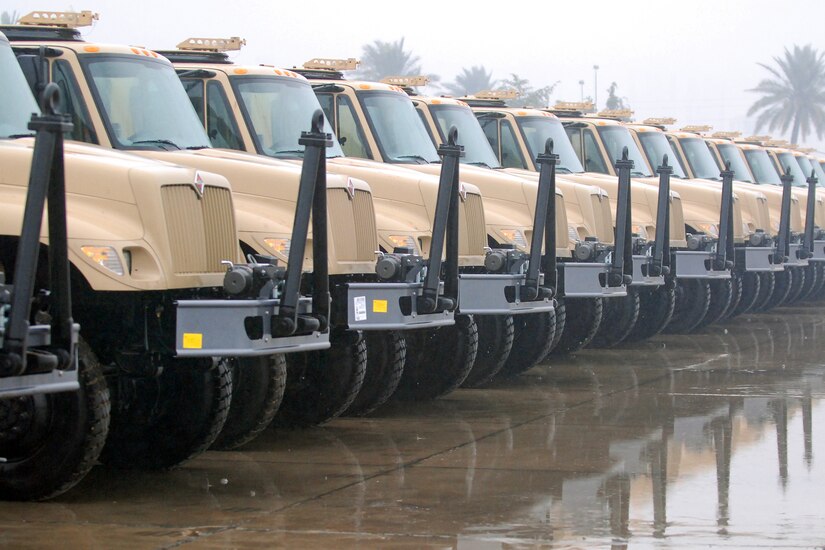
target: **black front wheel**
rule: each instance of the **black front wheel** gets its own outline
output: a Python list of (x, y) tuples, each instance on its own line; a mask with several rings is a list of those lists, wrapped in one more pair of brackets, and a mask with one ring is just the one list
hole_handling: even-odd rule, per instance
[(626, 339), (632, 331), (638, 320), (640, 309), (640, 300), (638, 292), (634, 288), (628, 287), (626, 296), (608, 299), (604, 300), (603, 316), (598, 330), (591, 343), (592, 348), (608, 348), (616, 346)]
[(786, 299), (785, 304), (789, 305), (797, 303), (799, 301), (806, 284), (807, 275), (805, 267), (793, 267), (793, 281), (787, 298)]
[(662, 285), (651, 288), (643, 288), (638, 291), (640, 305), (639, 316), (632, 330), (626, 339), (630, 341), (638, 341), (650, 338), (660, 333), (669, 322), (673, 314), (675, 307), (676, 296), (675, 283), (669, 281)]
[(687, 333), (697, 328), (707, 314), (711, 297), (711, 291), (708, 281), (701, 279), (678, 279), (676, 287), (676, 301), (674, 311), (669, 323), (663, 331), (667, 333)]
[(766, 311), (782, 305), (786, 302), (793, 286), (795, 277), (794, 269), (787, 267), (782, 271), (771, 273), (774, 277), (774, 284), (773, 291), (769, 299), (763, 307), (761, 311)]
[(476, 315), (474, 318), (478, 328), (478, 350), (474, 364), (468, 376), (462, 384), (463, 387), (480, 387), (490, 382), (504, 367), (513, 348), (516, 329), (514, 325), (521, 324), (510, 315)]
[(765, 311), (770, 308), (774, 292), (776, 288), (776, 276), (774, 272), (762, 272), (764, 273), (759, 273), (760, 285), (757, 298), (755, 300), (751, 311), (756, 312)]
[(819, 282), (820, 273), (816, 265), (817, 262), (809, 262), (809, 265), (804, 268), (805, 278), (803, 286), (797, 301), (805, 301), (810, 300), (816, 288), (818, 288), (820, 281)]
[(406, 338), (403, 333), (396, 331), (370, 331), (365, 334), (367, 346), (367, 366), (362, 386), (355, 399), (344, 414), (349, 415), (365, 415), (372, 412), (387, 401), (397, 389), (405, 368), (407, 347)]
[(507, 377), (514, 376), (525, 372), (534, 366), (549, 354), (552, 346), (556, 329), (556, 316), (554, 311), (519, 315), (515, 316), (515, 337), (512, 350), (500, 374)]
[(81, 481), (98, 459), (105, 442), (109, 428), (110, 412), (109, 391), (104, 380), (101, 368), (92, 350), (82, 341), (78, 350), (80, 391), (21, 397), (0, 400), (0, 455), (4, 460), (0, 462), (0, 498), (7, 500), (44, 500), (64, 493)]
[(735, 307), (732, 316), (737, 316), (753, 310), (759, 299), (763, 277), (763, 273), (751, 272), (746, 272), (742, 274), (740, 286), (741, 294), (739, 301)]
[(721, 320), (729, 308), (733, 297), (734, 290), (734, 286), (731, 279), (724, 279), (720, 280), (710, 280), (710, 287), (711, 293), (707, 313), (696, 328), (701, 328), (717, 322)]
[(478, 347), (478, 330), (473, 317), (468, 315), (456, 315), (455, 325), (407, 332), (407, 362), (395, 397), (401, 400), (431, 400), (447, 394), (459, 387), (467, 377), (473, 367)]
[(142, 469), (165, 469), (174, 467), (196, 456), (209, 448), (219, 435), (228, 416), (232, 394), (231, 366), (225, 360), (213, 365), (211, 359), (169, 359), (157, 377), (130, 377), (122, 374), (109, 380), (113, 399), (111, 429), (100, 460), (107, 465), (119, 468)]
[(335, 331), (330, 336), (331, 346), (328, 350), (287, 354), (287, 382), (283, 401), (273, 423), (277, 427), (293, 428), (317, 425), (328, 421), (342, 414), (356, 398), (363, 384), (367, 365), (367, 344), (362, 332)]
[(229, 414), (222, 430), (211, 448), (218, 450), (230, 450), (240, 447), (253, 440), (269, 426), (275, 416), (283, 398), (287, 374), (286, 360), (283, 354), (262, 357), (234, 358), (229, 360), (232, 376), (233, 389)]
[(553, 353), (564, 354), (574, 352), (590, 344), (598, 329), (602, 320), (603, 310), (603, 300), (599, 298), (576, 298), (564, 300), (565, 314), (564, 328), (560, 340), (553, 350)]

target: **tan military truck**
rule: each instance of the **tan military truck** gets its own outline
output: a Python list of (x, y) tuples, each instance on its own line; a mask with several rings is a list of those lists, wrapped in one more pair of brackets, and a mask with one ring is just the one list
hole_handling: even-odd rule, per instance
[[(711, 186), (688, 186), (674, 178), (670, 183), (670, 189), (680, 196), (683, 211), (687, 247), (673, 251), (673, 268), (677, 281), (675, 310), (665, 330), (669, 332), (688, 332), (721, 318), (727, 310), (733, 293), (730, 281), (730, 270), (714, 263), (719, 259), (716, 248), (722, 209), (722, 192)], [(621, 158), (623, 148), (627, 148), (629, 157), (634, 163), (632, 177), (638, 182), (659, 186), (659, 178), (655, 178), (651, 166), (661, 164), (663, 156), (650, 164), (634, 140), (632, 132), (620, 121), (612, 117), (587, 116), (563, 104), (560, 109), (549, 109), (559, 117), (585, 171), (616, 175), (615, 160)], [(674, 159), (669, 158), (669, 163), (675, 171)]]
[[(618, 206), (618, 179), (603, 174), (584, 172), (561, 123), (554, 114), (537, 109), (507, 107), (505, 101), (510, 98), (506, 93), (485, 91), (462, 99), (472, 108), (499, 161), (507, 172), (527, 176), (537, 169), (533, 159), (548, 138), (553, 140), (554, 149), (560, 156), (560, 163), (557, 169), (562, 175), (562, 179), (600, 188), (610, 202), (609, 209), (614, 221)], [(681, 200), (677, 194), (671, 192), (669, 211), (659, 212), (660, 199), (658, 190), (648, 185), (631, 182), (631, 226), (633, 237), (633, 280), (631, 291), (638, 296), (639, 316), (635, 324), (628, 327), (623, 326), (620, 311), (606, 312), (605, 317), (615, 317), (609, 323), (626, 328), (628, 338), (636, 340), (656, 335), (668, 324), (675, 305), (675, 286), (673, 277), (650, 276), (649, 265), (665, 249), (656, 246), (657, 217), (669, 216), (669, 246), (673, 248), (686, 248)], [(613, 227), (611, 222), (603, 231), (610, 232)], [(569, 205), (571, 192), (564, 191)], [(608, 206), (602, 198), (599, 203), (603, 208)], [(618, 302), (609, 302), (606, 308)]]
[[(757, 277), (761, 279), (779, 276), (781, 279), (789, 264), (784, 261), (780, 262), (776, 248), (779, 241), (777, 232), (772, 229), (768, 199), (759, 186), (736, 181), (734, 185), (736, 203), (742, 218), (742, 242), (737, 242), (734, 281), (741, 281), (744, 300), (740, 300), (744, 307), (740, 311), (747, 309), (748, 304), (754, 304), (761, 298), (755, 291), (755, 282)], [(712, 182), (721, 180), (720, 169), (701, 134), (711, 131), (710, 126), (690, 126), (678, 131), (664, 131), (666, 136), (678, 158), (680, 166), (689, 180), (693, 181)], [(780, 294), (773, 292), (763, 307), (771, 307), (777, 304)], [(640, 142), (644, 139), (661, 139), (649, 130), (645, 133), (637, 132)], [(782, 204), (781, 191), (777, 201)], [(768, 280), (767, 289), (772, 286)]]
[[(736, 180), (757, 186), (767, 197), (770, 218), (768, 231), (775, 236), (779, 233), (781, 222), (783, 192), (779, 175), (772, 166), (766, 152), (756, 145), (736, 143), (733, 141), (740, 138), (741, 132), (716, 132), (704, 139), (720, 167), (729, 162), (736, 175)], [(805, 199), (799, 195), (798, 191), (795, 187), (792, 191), (789, 213), (789, 228), (791, 232), (802, 235), (806, 233), (801, 212), (807, 207)], [(822, 265), (811, 263), (805, 270), (805, 286), (800, 298), (810, 294), (820, 285)], [(819, 257), (825, 257), (825, 244), (821, 240), (821, 231), (814, 227), (815, 231), (812, 252), (819, 251)], [(749, 155), (753, 158), (755, 152), (754, 168), (760, 172), (758, 179), (749, 166), (749, 162), (745, 154), (745, 150), (754, 151)]]
[[(265, 339), (250, 333), (245, 322), (279, 317), (280, 297), (271, 278), (269, 288), (248, 299), (233, 299), (224, 289), (230, 273), (224, 263), (235, 263), (234, 268), (270, 272), (270, 264), (241, 265), (230, 186), (223, 176), (67, 141), (56, 169), (46, 168), (31, 136), (51, 123), (58, 140), (72, 126), (52, 112), (61, 104), (57, 84), (46, 87), (45, 113), (28, 126), (27, 119), (39, 110), (7, 39), (0, 32), (0, 86), (4, 99), (0, 114), (0, 268), (0, 318), (3, 358), (0, 377), (0, 498), (43, 499), (60, 494), (81, 480), (102, 452), (121, 453), (126, 461), (140, 459), (145, 467), (170, 467), (206, 449), (215, 439), (227, 418), (232, 392), (231, 361), (245, 369), (264, 372), (283, 391), (284, 359), (275, 352), (329, 347), (327, 330), (314, 329)], [(30, 228), (27, 200), (31, 170), (65, 172), (65, 234), (56, 226)], [(28, 343), (41, 346), (57, 333), (41, 330), (53, 315), (61, 319), (70, 306), (73, 319), (82, 325), (82, 339), (76, 346), (78, 369), (61, 369), (43, 358), (22, 353)], [(33, 320), (40, 328), (27, 337), (18, 330), (30, 321), (13, 312), (21, 299), (27, 307), (32, 288), (40, 289), (33, 303)], [(66, 246), (68, 269), (58, 288), (49, 282), (61, 241)], [(142, 422), (124, 426), (116, 411), (126, 407), (142, 414)], [(49, 208), (61, 200), (49, 191)], [(113, 430), (107, 432), (111, 398)]]
[[(345, 80), (340, 72), (306, 68), (298, 70), (311, 80), (322, 105), (335, 126), (347, 154), (398, 164), (426, 173), (433, 173), (438, 170), (433, 153), (435, 146), (433, 139), (403, 87), (396, 84)], [(601, 297), (626, 295), (624, 281), (606, 281), (609, 267), (601, 258), (595, 262), (596, 251), (604, 251), (605, 245), (594, 240), (582, 245), (593, 257), (591, 261), (575, 261), (567, 236), (570, 228), (569, 212), (563, 202), (563, 196), (557, 189), (556, 208), (556, 254), (559, 259), (564, 296), (587, 298), (577, 301), (583, 305), (580, 311), (565, 313), (566, 306), (557, 310), (558, 319), (571, 319), (572, 324), (566, 325), (551, 345), (573, 350), (589, 342), (597, 330), (601, 316)], [(497, 172), (481, 166), (468, 165), (466, 157), (462, 167), (462, 179), (479, 187), (484, 195), (484, 208), (489, 245), (496, 247), (504, 245), (524, 250), (530, 246), (537, 188), (535, 182)], [(543, 352), (531, 345), (521, 360), (509, 363), (508, 372), (517, 372), (538, 360)], [(547, 323), (540, 315), (519, 318), (530, 332), (540, 329), (525, 325), (531, 321), (543, 328)], [(594, 229), (580, 225), (575, 227), (589, 233)]]
[[(214, 149), (170, 62), (158, 54), (142, 48), (84, 42), (76, 28), (61, 28), (42, 24), (4, 27), (15, 36), (12, 41), (22, 67), (48, 65), (48, 76), (63, 89), (76, 124), (73, 138), (222, 174), (232, 181), (241, 247), (244, 254), (266, 255), (287, 262), (293, 248), (302, 252), (304, 248), (290, 241), (301, 168), (255, 155), (224, 149)], [(402, 339), (395, 332), (399, 326), (452, 325), (451, 310), (421, 311), (403, 306), (420, 292), (420, 282), (382, 283), (376, 272), (377, 237), (371, 191), (363, 181), (332, 175), (328, 177), (326, 197), (328, 213), (327, 262), (317, 267), (309, 254), (303, 258), (306, 268), (321, 274), (328, 265), (332, 292), (331, 327), (331, 350), (289, 356), (288, 367), (293, 374), (287, 378), (284, 400), (276, 417), (280, 423), (307, 424), (322, 422), (344, 411), (355, 398), (362, 384), (370, 348), (359, 328), (380, 329), (386, 335), (373, 350), (374, 361), (403, 362)], [(458, 360), (470, 363), (475, 354), (474, 341), (469, 341)]]
[[(180, 43), (177, 50), (159, 52), (174, 63), (188, 93), (206, 125), (214, 124), (214, 103), (221, 97), (228, 98), (226, 114), (228, 121), (237, 131), (237, 137), (227, 141), (226, 146), (295, 162), (304, 155), (296, 140), (296, 125), (320, 105), (308, 81), (296, 72), (267, 66), (242, 66), (231, 63), (224, 51), (240, 47), (240, 40), (191, 38)], [(438, 332), (467, 330), (472, 323), (478, 326), (479, 352), (470, 374), (454, 372), (449, 365), (438, 365), (433, 361), (431, 335), (420, 331), (407, 337), (407, 362), (403, 374), (370, 382), (371, 368), (367, 368), (367, 385), (373, 392), (362, 391), (350, 409), (349, 413), (366, 413), (378, 406), (400, 385), (400, 396), (424, 398), (444, 394), (466, 377), (464, 385), (476, 385), (489, 381), (505, 364), (513, 343), (512, 312), (552, 310), (552, 301), (495, 304), (492, 297), (503, 296), (504, 287), (500, 277), (481, 276), (473, 279), (474, 291), (459, 292), (459, 309), (473, 312), (472, 297), (480, 298), (483, 302), (474, 308), (485, 308), (485, 313), (463, 318), (457, 327)], [(327, 169), (331, 172), (361, 179), (369, 183), (373, 191), (381, 250), (385, 252), (406, 245), (428, 256), (433, 228), (440, 223), (433, 218), (439, 186), (436, 177), (366, 159), (346, 158), (337, 142), (328, 152)], [(486, 236), (481, 195), (473, 185), (462, 185), (459, 208), (459, 265), (463, 271), (482, 268), (485, 261)], [(443, 382), (436, 383), (436, 376), (443, 376)], [(460, 339), (455, 335), (445, 342)]]

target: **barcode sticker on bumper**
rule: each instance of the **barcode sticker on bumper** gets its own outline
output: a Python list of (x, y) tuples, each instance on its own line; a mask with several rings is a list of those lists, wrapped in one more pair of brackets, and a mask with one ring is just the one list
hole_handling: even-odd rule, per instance
[(367, 319), (367, 315), (366, 296), (359, 296), (353, 298), (354, 306), (354, 315), (355, 321), (364, 321)]

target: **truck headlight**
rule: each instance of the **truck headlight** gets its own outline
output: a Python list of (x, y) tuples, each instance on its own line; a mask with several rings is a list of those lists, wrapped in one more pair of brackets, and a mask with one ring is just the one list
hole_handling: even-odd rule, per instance
[(96, 246), (88, 245), (81, 247), (82, 252), (95, 263), (120, 276), (124, 275), (124, 269), (116, 250), (110, 246)]
[(581, 240), (581, 238), (578, 233), (576, 226), (572, 224), (568, 224), (568, 234), (570, 241), (576, 242)]
[(398, 247), (408, 248), (412, 249), (415, 253), (418, 250), (416, 246), (416, 242), (412, 235), (390, 235), (386, 238), (393, 244), (393, 248), (400, 248)]
[(645, 240), (648, 240), (648, 235), (645, 226), (638, 224), (633, 224), (631, 230), (632, 232), (640, 237)]
[(271, 250), (284, 258), (288, 259), (289, 255), (291, 240), (288, 238), (266, 238), (262, 240), (266, 246)]
[(699, 223), (696, 227), (704, 233), (713, 237), (719, 237), (718, 225), (711, 223)]
[(517, 229), (500, 229), (499, 232), (504, 238), (508, 242), (517, 246), (518, 248), (527, 249), (528, 245), (524, 234), (521, 230)]

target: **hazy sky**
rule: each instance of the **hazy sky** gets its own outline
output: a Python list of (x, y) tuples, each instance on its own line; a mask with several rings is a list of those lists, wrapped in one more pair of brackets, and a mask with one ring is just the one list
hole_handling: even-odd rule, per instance
[[(35, 9), (87, 9), (100, 13), (100, 21), (83, 33), (89, 40), (140, 45), (155, 49), (170, 48), (188, 36), (215, 37), (241, 36), (249, 41), (244, 51), (232, 55), (237, 62), (293, 66), (313, 57), (359, 57), (364, 44), (376, 40), (393, 41), (405, 36), (407, 48), (420, 57), (423, 70), (450, 82), (462, 68), (482, 64), (499, 80), (514, 72), (537, 87), (560, 81), (551, 100), (579, 100), (581, 79), (585, 81), (585, 95), (594, 95), (594, 64), (598, 64), (598, 100), (602, 107), (611, 81), (618, 83), (618, 95), (627, 98), (639, 119), (650, 116), (674, 116), (682, 124), (710, 124), (720, 130), (738, 129), (752, 134), (753, 124), (745, 112), (758, 95), (744, 91), (768, 75), (756, 62), (771, 63), (787, 46), (811, 44), (816, 49), (825, 50), (825, 2), (821, 0), (615, 0), (611, 1), (591, 0), (500, 3), (462, 2), (333, 1), (287, 2), (257, 0), (228, 2), (213, 0), (156, 1), (87, 0), (82, 4), (53, 1), (30, 2), (2, 0), (0, 10), (26, 13)], [(808, 139), (808, 144), (825, 151), (825, 140)], [(472, 5), (500, 7), (469, 10)]]

